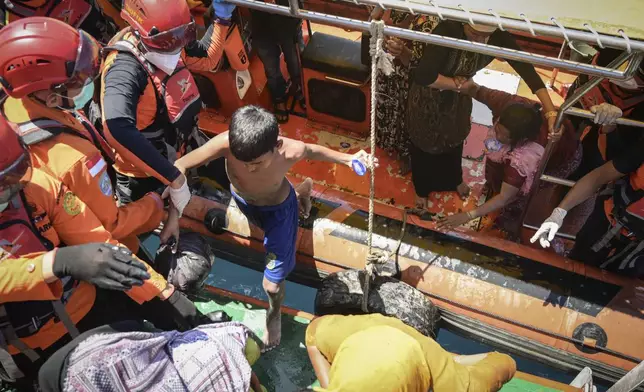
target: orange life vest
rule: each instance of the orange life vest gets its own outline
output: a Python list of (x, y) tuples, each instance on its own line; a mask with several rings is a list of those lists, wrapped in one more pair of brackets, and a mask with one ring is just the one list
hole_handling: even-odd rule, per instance
[[(76, 282), (69, 278), (62, 279), (64, 291), (60, 301), (37, 301), (11, 302), (0, 304), (0, 363), (5, 370), (3, 378), (7, 381), (14, 381), (23, 375), (10, 357), (8, 345), (13, 346), (34, 362), (40, 357), (20, 339), (36, 334), (48, 321), (55, 317), (59, 318), (72, 336), (78, 336), (78, 331), (66, 311), (64, 305), (73, 293), (76, 287)], [(6, 209), (0, 213), (0, 262), (11, 262), (7, 260), (24, 255), (52, 250), (54, 245), (41, 235), (33, 224), (27, 209), (23, 193), (19, 192), (10, 202)]]
[(167, 143), (174, 146), (178, 145), (177, 137), (186, 139), (197, 123), (196, 118), (201, 108), (201, 101), (199, 92), (194, 78), (181, 58), (173, 74), (169, 76), (146, 60), (140, 48), (137, 38), (126, 28), (114, 37), (105, 49), (106, 55), (114, 51), (131, 53), (143, 67), (154, 86), (157, 106), (157, 112), (153, 123), (140, 131), (149, 139), (156, 139), (165, 137)]
[(612, 226), (592, 248), (596, 252), (603, 248), (610, 246), (611, 240), (617, 236), (623, 236), (631, 240), (629, 244), (602, 264), (602, 268), (617, 260), (621, 260), (620, 269), (633, 268), (637, 256), (644, 252), (644, 164), (627, 177), (619, 180), (612, 187), (612, 197), (604, 202), (604, 210)]
[(87, 2), (83, 0), (48, 0), (43, 3), (35, 5), (30, 2), (11, 0), (4, 0), (5, 6), (9, 12), (6, 18), (7, 23), (23, 18), (35, 16), (47, 16), (65, 22), (65, 23), (77, 28), (82, 24), (85, 19), (91, 12), (91, 5)]

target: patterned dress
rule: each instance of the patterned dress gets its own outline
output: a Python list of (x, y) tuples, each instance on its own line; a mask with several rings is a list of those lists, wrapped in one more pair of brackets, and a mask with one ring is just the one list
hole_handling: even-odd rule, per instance
[[(424, 46), (422, 42), (414, 41), (406, 44), (412, 49), (412, 60), (409, 68), (397, 60), (394, 64), (394, 71), (389, 77), (382, 74), (378, 75), (377, 98), (377, 127), (376, 144), (390, 154), (397, 152), (399, 157), (409, 156), (409, 139), (406, 127), (406, 110), (409, 87), (409, 69), (415, 67), (422, 55)], [(431, 32), (439, 21), (436, 17), (417, 15), (406, 28), (416, 31)], [(391, 11), (391, 18), (394, 24), (399, 26), (410, 14), (398, 11)]]

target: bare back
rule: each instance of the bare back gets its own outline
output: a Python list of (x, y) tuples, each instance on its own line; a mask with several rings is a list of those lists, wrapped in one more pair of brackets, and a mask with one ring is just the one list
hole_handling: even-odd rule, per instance
[(234, 191), (248, 203), (258, 206), (276, 205), (282, 203), (289, 195), (291, 186), (285, 176), (292, 166), (301, 159), (304, 149), (304, 143), (289, 138), (280, 138), (283, 142), (281, 147), (275, 153), (268, 166), (250, 172), (244, 162), (237, 160), (229, 151), (226, 155), (226, 170)]

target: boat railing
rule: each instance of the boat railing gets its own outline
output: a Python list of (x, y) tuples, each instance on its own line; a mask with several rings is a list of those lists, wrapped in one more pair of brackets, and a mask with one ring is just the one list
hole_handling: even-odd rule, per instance
[[(556, 120), (556, 129), (560, 128), (565, 114), (589, 118), (595, 117), (592, 113), (573, 107), (581, 97), (606, 78), (615, 79), (626, 79), (632, 76), (638, 68), (644, 55), (644, 39), (630, 38), (622, 28), (618, 29), (619, 36), (604, 33), (593, 27), (593, 23), (600, 26), (601, 22), (586, 21), (583, 25), (588, 31), (567, 27), (555, 18), (551, 18), (552, 25), (532, 21), (523, 13), (519, 14), (519, 19), (504, 17), (490, 8), (487, 15), (479, 12), (470, 12), (461, 2), (457, 9), (439, 5), (437, 0), (429, 0), (427, 4), (406, 0), (342, 0), (359, 5), (379, 6), (384, 9), (391, 9), (436, 16), (443, 20), (448, 19), (473, 24), (482, 24), (496, 26), (502, 30), (508, 29), (529, 32), (534, 36), (539, 35), (561, 38), (570, 45), (571, 39), (597, 45), (601, 48), (608, 47), (622, 49), (623, 53), (606, 67), (563, 59), (561, 55), (557, 58), (460, 39), (390, 26), (383, 27), (385, 35), (489, 55), (503, 59), (527, 62), (537, 66), (558, 68), (595, 77), (577, 89), (560, 107)], [(314, 22), (356, 31), (369, 32), (371, 28), (371, 22), (302, 9), (299, 4), (299, 0), (289, 0), (289, 7), (256, 0), (227, 0), (232, 4), (278, 15), (290, 16)], [(533, 199), (542, 181), (570, 187), (574, 186), (575, 182), (543, 174), (557, 141), (551, 139), (548, 143), (533, 186), (528, 197), (528, 207)], [(627, 119), (620, 119), (616, 122), (621, 125), (644, 127), (644, 122)], [(522, 226), (529, 229), (536, 229), (525, 222), (527, 207), (521, 217)], [(558, 233), (558, 236), (569, 239), (575, 239), (573, 234)], [(618, 69), (628, 62), (623, 72)]]

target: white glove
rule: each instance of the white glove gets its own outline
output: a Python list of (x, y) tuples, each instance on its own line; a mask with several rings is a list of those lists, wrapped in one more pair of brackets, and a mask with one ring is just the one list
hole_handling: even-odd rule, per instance
[(169, 186), (166, 190), (169, 194), (173, 205), (178, 211), (181, 217), (185, 208), (189, 202), (191, 198), (191, 193), (186, 180), (183, 184), (180, 188), (175, 189)]
[(593, 120), (595, 124), (603, 125), (610, 125), (615, 123), (617, 119), (621, 118), (623, 114), (621, 109), (613, 105), (607, 103), (603, 103), (599, 105), (595, 105), (590, 108), (590, 111), (596, 115)]
[(554, 238), (556, 234), (561, 227), (564, 219), (567, 214), (567, 211), (561, 208), (557, 207), (553, 211), (551, 215), (541, 226), (535, 234), (530, 240), (531, 243), (534, 243), (539, 238), (540, 244), (543, 248), (548, 248), (550, 245), (550, 243)]

